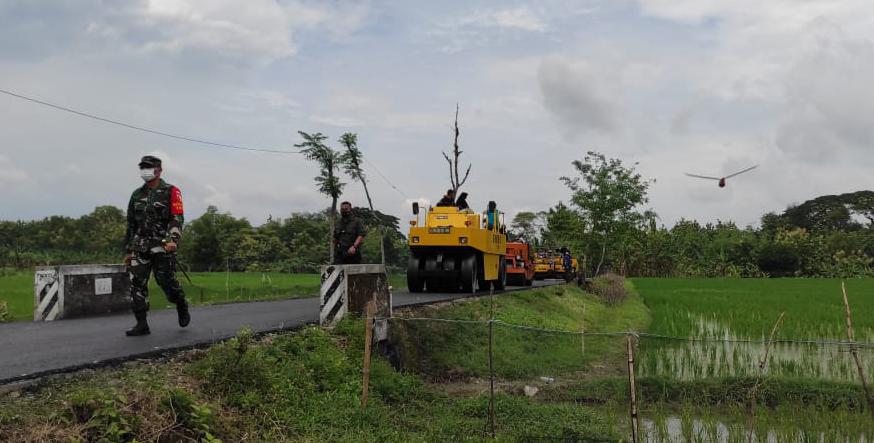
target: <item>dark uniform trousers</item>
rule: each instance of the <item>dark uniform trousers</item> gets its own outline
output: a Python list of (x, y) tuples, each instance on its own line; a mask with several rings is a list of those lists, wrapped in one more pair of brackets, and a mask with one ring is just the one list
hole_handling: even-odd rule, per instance
[(149, 308), (149, 291), (148, 284), (150, 276), (153, 272), (156, 280), (170, 302), (178, 305), (186, 304), (184, 292), (176, 276), (176, 254), (163, 252), (134, 252), (129, 267), (129, 274), (131, 286), (132, 309), (134, 313), (147, 312)]
[(335, 252), (334, 265), (355, 264), (361, 264), (362, 256), (360, 252), (356, 250), (356, 253), (352, 255), (348, 255), (348, 248), (342, 250), (338, 248)]

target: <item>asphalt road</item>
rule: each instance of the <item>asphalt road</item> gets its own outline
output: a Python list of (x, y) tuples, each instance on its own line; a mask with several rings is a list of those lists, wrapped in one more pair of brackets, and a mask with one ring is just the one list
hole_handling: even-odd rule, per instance
[[(123, 332), (135, 323), (131, 314), (45, 322), (20, 322), (0, 324), (0, 384), (89, 367), (99, 366), (121, 361), (157, 355), (170, 351), (206, 345), (232, 337), (244, 326), (258, 333), (290, 329), (318, 321), (318, 298), (299, 299), (216, 305), (192, 308), (192, 321), (188, 328), (178, 328), (175, 309), (150, 311), (149, 320), (151, 334), (143, 337), (126, 337)], [(414, 294), (395, 291), (392, 305), (399, 307), (440, 302), (463, 298), (467, 294), (437, 293)], [(536, 281), (535, 287), (550, 285), (560, 281)], [(522, 290), (526, 287), (509, 287), (507, 291)]]

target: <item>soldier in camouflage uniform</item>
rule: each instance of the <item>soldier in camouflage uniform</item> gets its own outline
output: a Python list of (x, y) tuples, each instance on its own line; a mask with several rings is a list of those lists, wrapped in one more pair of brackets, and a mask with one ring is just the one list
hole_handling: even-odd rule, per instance
[(157, 282), (164, 292), (168, 300), (176, 304), (179, 326), (186, 327), (190, 321), (188, 306), (182, 287), (176, 277), (176, 248), (181, 237), (184, 218), (183, 204), (180, 189), (161, 180), (162, 164), (161, 160), (153, 156), (144, 156), (139, 164), (141, 177), (146, 183), (134, 191), (130, 199), (127, 212), (127, 230), (125, 240), (125, 264), (129, 265), (129, 275), (131, 282), (131, 292), (132, 310), (138, 323), (125, 334), (129, 336), (145, 335), (150, 333), (146, 318), (149, 307), (148, 294), (148, 280), (153, 272)]

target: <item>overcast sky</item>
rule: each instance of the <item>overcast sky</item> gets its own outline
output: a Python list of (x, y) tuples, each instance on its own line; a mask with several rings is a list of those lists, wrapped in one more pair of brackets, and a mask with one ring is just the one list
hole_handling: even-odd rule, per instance
[[(520, 210), (543, 210), (570, 196), (557, 177), (572, 173), (571, 162), (593, 149), (634, 164), (644, 176), (654, 179), (649, 204), (669, 226), (681, 217), (755, 225), (762, 214), (824, 194), (870, 189), (874, 140), (874, 4), (868, 0), (631, 0), (509, 2), (393, 1), (389, 2), (241, 0), (0, 0), (0, 88), (146, 127), (224, 143), (275, 149), (294, 149), (298, 130), (323, 132), (334, 142), (345, 131), (357, 132), (376, 207), (405, 219), (412, 199), (437, 200), (448, 185), (447, 168), (440, 151), (450, 149), (455, 102), (459, 102), (463, 160), (474, 165), (466, 189), (475, 208), (493, 199), (511, 215)], [(209, 204), (260, 224), (268, 217), (324, 208), (329, 200), (315, 192), (316, 167), (299, 156), (235, 151), (168, 139), (84, 119), (0, 94), (0, 219), (32, 219), (57, 214), (80, 216), (105, 203), (124, 207), (132, 189), (141, 184), (136, 163), (148, 152), (164, 158), (166, 179), (182, 188), (189, 217), (199, 216)], [(757, 163), (762, 166), (719, 189), (715, 183), (686, 177), (684, 172), (719, 176)], [(360, 185), (349, 183), (343, 198), (365, 205)], [(396, 191), (374, 170), (374, 166), (401, 190)]]

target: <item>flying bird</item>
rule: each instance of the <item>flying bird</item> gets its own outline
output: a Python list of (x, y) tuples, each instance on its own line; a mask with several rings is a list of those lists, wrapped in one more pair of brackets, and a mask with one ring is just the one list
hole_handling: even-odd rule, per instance
[(755, 165), (750, 167), (726, 176), (722, 177), (715, 177), (686, 173), (687, 176), (697, 178), (705, 179), (714, 180), (718, 181), (718, 185), (721, 189), (726, 186), (726, 180), (754, 169), (759, 165)]

